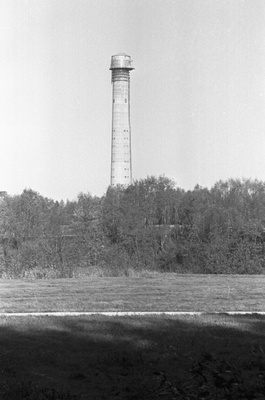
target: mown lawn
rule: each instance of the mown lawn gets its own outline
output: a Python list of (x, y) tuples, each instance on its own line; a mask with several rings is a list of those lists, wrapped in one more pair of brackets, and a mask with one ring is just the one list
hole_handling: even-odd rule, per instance
[(67, 311), (202, 311), (206, 312), (225, 311), (265, 311), (265, 275), (190, 275), (163, 274), (153, 277), (128, 277), (85, 279), (65, 279), (43, 280), (0, 280), (0, 312)]
[(28, 281), (0, 281), (0, 312), (65, 311), (206, 311), (207, 315), (169, 317), (163, 316), (127, 317), (84, 316), (76, 317), (32, 317), (0, 316), (0, 400), (18, 400), (127, 399), (131, 400), (150, 399), (232, 399), (265, 399), (265, 317), (257, 315), (234, 316), (209, 314), (218, 311), (265, 311), (265, 276), (168, 275), (153, 277), (129, 278), (104, 278), (76, 280), (69, 279)]
[(86, 399), (127, 399), (131, 400), (162, 399), (251, 399), (265, 399), (265, 317), (256, 315), (246, 316), (210, 315), (167, 317), (163, 316), (135, 317), (106, 317), (102, 316), (84, 317), (0, 317), (0, 398), (4, 400), (35, 399), (55, 400)]

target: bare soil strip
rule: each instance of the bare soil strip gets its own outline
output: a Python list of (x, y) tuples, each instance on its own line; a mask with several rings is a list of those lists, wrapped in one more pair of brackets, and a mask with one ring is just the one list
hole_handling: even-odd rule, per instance
[(265, 315), (265, 312), (255, 311), (239, 311), (217, 312), (210, 312), (212, 313), (204, 312), (177, 312), (169, 311), (171, 312), (166, 311), (158, 312), (148, 312), (143, 311), (135, 312), (100, 312), (94, 311), (96, 312), (40, 312), (10, 313), (12, 312), (6, 313), (0, 313), (0, 317), (23, 317), (32, 316), (37, 317), (41, 316), (54, 317), (58, 316), (59, 317), (71, 317), (90, 316), (94, 316), (101, 315), (110, 317), (121, 316), (119, 317), (130, 316), (175, 316), (188, 315), (192, 316), (209, 315), (224, 315), (222, 314), (231, 315), (250, 315), (254, 314), (261, 315)]
[(85, 279), (21, 280), (0, 280), (0, 313), (59, 312), (159, 312), (198, 312), (210, 313), (217, 312), (265, 312), (265, 275), (191, 275), (163, 274), (158, 276), (134, 278), (125, 277)]

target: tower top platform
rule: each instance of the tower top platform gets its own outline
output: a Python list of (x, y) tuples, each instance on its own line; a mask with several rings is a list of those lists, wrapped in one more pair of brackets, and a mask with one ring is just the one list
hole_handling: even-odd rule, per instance
[(132, 61), (130, 56), (124, 53), (118, 53), (117, 55), (113, 55), (111, 58), (111, 63), (110, 70), (121, 69), (133, 70), (134, 69), (131, 64), (132, 64)]

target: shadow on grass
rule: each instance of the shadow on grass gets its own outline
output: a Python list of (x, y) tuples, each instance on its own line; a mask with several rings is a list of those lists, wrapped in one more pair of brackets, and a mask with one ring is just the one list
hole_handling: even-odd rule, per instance
[(18, 399), (65, 399), (166, 399), (265, 399), (265, 318), (257, 315), (249, 316), (205, 315), (204, 316), (160, 317), (106, 317), (102, 316), (82, 317), (8, 317), (0, 319), (0, 396), (3, 400)]

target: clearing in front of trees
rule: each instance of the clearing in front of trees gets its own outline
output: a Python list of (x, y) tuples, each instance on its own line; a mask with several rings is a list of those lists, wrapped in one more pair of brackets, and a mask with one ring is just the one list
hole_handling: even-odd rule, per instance
[[(30, 400), (113, 399), (117, 398), (130, 400), (155, 399), (265, 399), (265, 317), (257, 314), (234, 316), (222, 314), (214, 315), (210, 312), (241, 311), (265, 311), (264, 296), (265, 278), (261, 276), (171, 275), (135, 278), (109, 278), (78, 280), (0, 281), (0, 313), (9, 312), (9, 316), (0, 315), (0, 397), (4, 400)], [(83, 311), (202, 311), (209, 314), (197, 315), (126, 317), (86, 316), (67, 317), (29, 316), (24, 317), (12, 316), (12, 312)]]
[(265, 318), (259, 315), (235, 316), (209, 314), (200, 316), (184, 316), (172, 317), (160, 316), (130, 317), (83, 316), (77, 317), (0, 317), (0, 396), (3, 400), (28, 399), (63, 400), (80, 399), (185, 399), (264, 399), (265, 387)]
[(206, 312), (249, 311), (254, 312), (265, 311), (265, 299), (264, 295), (265, 283), (265, 275), (194, 275), (161, 274), (150, 277), (114, 277), (90, 279), (17, 280), (0, 280), (0, 313), (7, 312), (46, 312), (59, 311), (63, 312), (72, 311), (163, 311), (199, 311)]

